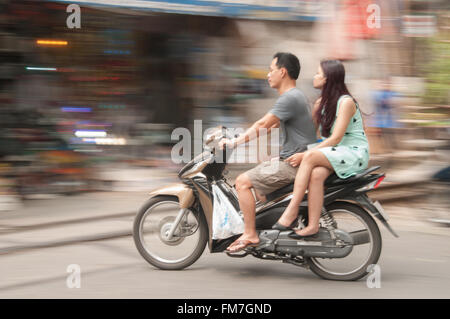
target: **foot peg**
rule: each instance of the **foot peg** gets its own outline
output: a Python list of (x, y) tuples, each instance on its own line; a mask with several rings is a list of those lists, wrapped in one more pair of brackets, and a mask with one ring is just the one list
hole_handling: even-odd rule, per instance
[(236, 253), (226, 252), (226, 253), (229, 257), (236, 258), (241, 258), (245, 257), (250, 253), (244, 250), (244, 252), (242, 253)]

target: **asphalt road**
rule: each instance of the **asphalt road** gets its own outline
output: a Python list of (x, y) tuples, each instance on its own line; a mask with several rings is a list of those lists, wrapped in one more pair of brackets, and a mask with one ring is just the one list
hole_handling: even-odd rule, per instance
[[(369, 288), (365, 278), (355, 282), (339, 282), (322, 280), (308, 270), (276, 261), (263, 261), (250, 256), (240, 259), (233, 259), (223, 253), (211, 254), (206, 250), (200, 259), (192, 266), (182, 271), (161, 271), (150, 265), (138, 254), (131, 237), (126, 232), (131, 226), (133, 216), (121, 216), (108, 220), (94, 220), (87, 223), (76, 223), (69, 226), (52, 225), (51, 230), (47, 228), (1, 234), (0, 240), (3, 250), (0, 254), (0, 298), (235, 298), (281, 298), (285, 299), (324, 298), (450, 298), (450, 252), (449, 247), (450, 229), (437, 227), (412, 217), (410, 207), (394, 206), (384, 208), (391, 213), (391, 224), (398, 232), (401, 238), (395, 238), (380, 225), (383, 238), (383, 250), (378, 264), (380, 268), (380, 288)], [(106, 237), (99, 240), (80, 241), (76, 239), (89, 234), (91, 229), (95, 234), (117, 232), (117, 236)], [(78, 265), (80, 272), (80, 287), (69, 288), (74, 269), (68, 269), (69, 265)], [(60, 245), (50, 245), (59, 242), (64, 238), (73, 238)], [(4, 250), (8, 247), (22, 247), (17, 249)]]

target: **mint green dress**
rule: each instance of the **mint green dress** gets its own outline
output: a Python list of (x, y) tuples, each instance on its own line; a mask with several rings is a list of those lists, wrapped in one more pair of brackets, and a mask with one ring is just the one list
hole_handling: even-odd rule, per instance
[[(363, 171), (367, 168), (369, 160), (369, 144), (364, 130), (362, 116), (358, 105), (356, 102), (356, 110), (348, 125), (347, 129), (340, 143), (332, 147), (318, 148), (327, 158), (331, 164), (335, 172), (339, 178), (345, 179), (355, 175)], [(345, 97), (352, 98), (348, 95), (342, 95), (337, 102), (336, 117), (337, 117), (340, 105), (340, 104)], [(336, 118), (330, 132), (330, 135), (332, 133), (336, 122)]]

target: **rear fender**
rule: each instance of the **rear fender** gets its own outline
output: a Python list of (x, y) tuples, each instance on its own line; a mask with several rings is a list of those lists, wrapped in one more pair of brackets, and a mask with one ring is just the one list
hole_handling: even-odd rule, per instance
[(368, 211), (376, 217), (389, 231), (394, 237), (398, 238), (399, 236), (392, 228), (388, 223), (384, 216), (383, 212), (380, 212), (380, 209), (383, 210), (382, 209), (381, 205), (377, 204), (380, 208), (381, 209), (377, 208), (375, 204), (371, 201), (365, 193), (361, 193), (359, 194), (355, 194), (352, 196), (348, 196), (345, 198), (341, 198), (344, 200), (350, 200), (355, 202), (362, 206), (364, 209)]

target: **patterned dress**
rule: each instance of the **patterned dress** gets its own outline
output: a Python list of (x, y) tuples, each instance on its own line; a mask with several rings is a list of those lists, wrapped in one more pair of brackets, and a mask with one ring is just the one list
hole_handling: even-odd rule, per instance
[[(340, 143), (332, 147), (326, 147), (318, 149), (325, 155), (331, 164), (335, 172), (339, 178), (345, 179), (355, 175), (363, 171), (367, 168), (369, 160), (369, 146), (367, 138), (364, 131), (363, 122), (360, 110), (358, 105), (356, 102), (356, 111), (348, 125), (345, 133)], [(345, 97), (352, 98), (348, 95), (344, 95), (339, 98), (337, 104), (336, 117), (339, 111), (340, 104)], [(332, 133), (336, 122), (335, 118), (330, 134)]]

